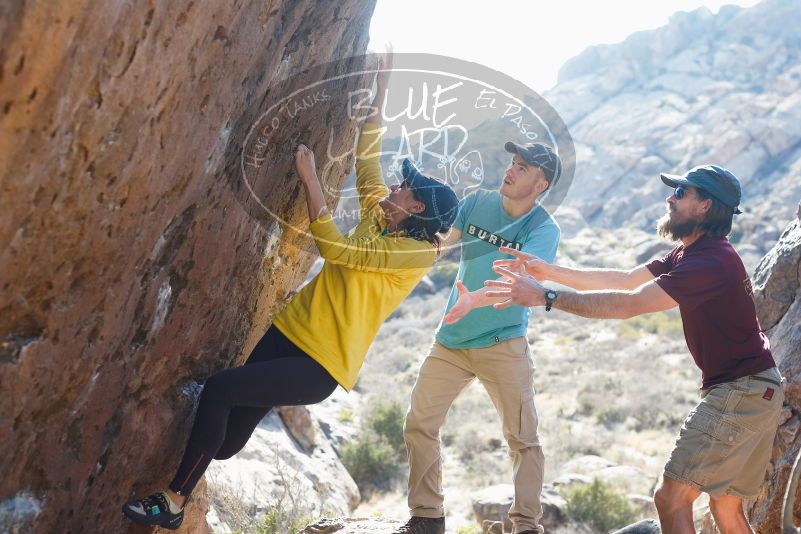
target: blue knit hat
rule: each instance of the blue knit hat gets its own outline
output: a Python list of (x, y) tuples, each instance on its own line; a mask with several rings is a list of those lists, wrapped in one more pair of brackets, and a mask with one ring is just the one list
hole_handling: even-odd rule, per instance
[(458, 206), (457, 196), (451, 187), (440, 181), (422, 174), (409, 159), (404, 159), (402, 163), (402, 174), (405, 182), (426, 205), (426, 210), (420, 216), (430, 221), (430, 226), (435, 232), (444, 233), (449, 231), (456, 217)]

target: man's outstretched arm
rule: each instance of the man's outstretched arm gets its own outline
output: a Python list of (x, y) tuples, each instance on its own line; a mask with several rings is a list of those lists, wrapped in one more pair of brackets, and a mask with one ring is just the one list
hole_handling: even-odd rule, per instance
[[(595, 318), (625, 319), (643, 314), (666, 310), (678, 306), (677, 302), (666, 293), (653, 279), (633, 290), (601, 291), (590, 291), (578, 292), (567, 290), (558, 292), (558, 296), (552, 307), (584, 317)], [(486, 293), (486, 297), (499, 298), (507, 298), (504, 302), (495, 304), (495, 308), (504, 308), (512, 305), (545, 306), (545, 287), (532, 276), (513, 272), (502, 266), (496, 266), (495, 270), (507, 280), (487, 280), (485, 285), (494, 289)]]
[(653, 275), (644, 264), (630, 270), (605, 269), (571, 268), (548, 263), (533, 255), (512, 249), (504, 247), (500, 250), (515, 257), (513, 259), (503, 260), (496, 260), (495, 265), (505, 267), (517, 272), (522, 263), (527, 273), (539, 280), (549, 280), (581, 291), (606, 289), (617, 290), (634, 290), (646, 282), (654, 279)]

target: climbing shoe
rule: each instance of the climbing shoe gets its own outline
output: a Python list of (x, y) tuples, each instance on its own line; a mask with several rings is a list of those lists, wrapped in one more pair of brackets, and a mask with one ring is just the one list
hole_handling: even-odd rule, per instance
[(183, 520), (184, 514), (183, 509), (179, 509), (173, 505), (167, 495), (162, 492), (158, 492), (140, 500), (133, 500), (126, 503), (123, 507), (123, 513), (130, 519), (139, 524), (155, 526), (159, 526), (171, 530), (175, 530), (179, 528)]
[(445, 524), (444, 517), (436, 518), (417, 517), (413, 516), (409, 521), (392, 534), (445, 534)]

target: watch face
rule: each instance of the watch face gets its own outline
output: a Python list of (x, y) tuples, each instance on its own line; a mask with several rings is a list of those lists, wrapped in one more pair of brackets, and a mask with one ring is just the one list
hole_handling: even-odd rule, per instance
[(556, 297), (557, 296), (555, 291), (551, 290), (549, 290), (546, 294), (547, 298), (550, 299), (555, 299)]

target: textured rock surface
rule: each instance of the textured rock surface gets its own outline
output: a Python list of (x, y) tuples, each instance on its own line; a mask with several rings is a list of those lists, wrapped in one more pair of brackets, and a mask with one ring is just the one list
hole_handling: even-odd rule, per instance
[(659, 524), (656, 520), (650, 519), (646, 519), (616, 531), (612, 534), (661, 534), (661, 529)]
[(311, 452), (317, 443), (317, 435), (315, 426), (310, 412), (308, 408), (304, 406), (287, 406), (278, 408), (278, 412), (289, 433), (302, 449), (306, 452)]
[(300, 534), (330, 534), (335, 532), (339, 534), (367, 534), (371, 533), (380, 534), (384, 534), (392, 532), (402, 525), (402, 522), (383, 519), (353, 518), (336, 518), (332, 519), (322, 519), (306, 527)]
[[(760, 264), (755, 277), (755, 295), (761, 324), (766, 330), (781, 371), (787, 381), (785, 404), (769, 470), (760, 495), (750, 508), (751, 520), (757, 534), (780, 532), (782, 504), (789, 475), (796, 457), (801, 447), (801, 442), (798, 438), (801, 427), (801, 204), (796, 219), (786, 230), (780, 240)], [(797, 525), (801, 517), (801, 500), (797, 496), (794, 511)]]
[[(244, 138), (271, 95), (270, 85), (313, 65), (364, 52), (373, 2), (306, 1), (216, 3), (184, 1), (171, 2), (11, 3), (0, 21), (0, 236), (0, 478), (0, 516), (24, 515), (27, 532), (121, 532), (128, 528), (118, 509), (123, 500), (165, 484), (179, 457), (164, 450), (182, 451), (199, 382), (213, 372), (232, 365), (251, 347), (303, 277), (312, 260), (310, 240), (259, 217), (239, 180), (239, 159)], [(287, 221), (305, 224), (305, 206), (291, 171), (291, 150), (273, 154), (260, 186), (264, 202)], [(314, 149), (324, 150), (329, 134), (316, 124), (342, 125), (338, 132), (351, 131), (346, 115), (325, 115), (312, 111), (297, 122), (297, 130)], [(352, 134), (332, 138), (335, 149), (352, 145)], [(329, 180), (343, 180), (347, 169)]]

